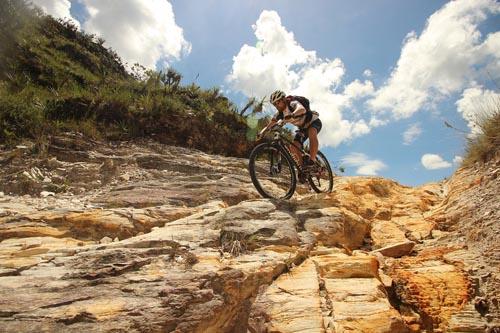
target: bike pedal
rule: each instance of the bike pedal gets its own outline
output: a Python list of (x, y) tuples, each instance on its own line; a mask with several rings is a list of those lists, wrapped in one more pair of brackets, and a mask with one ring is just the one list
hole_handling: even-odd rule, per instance
[(298, 180), (300, 184), (305, 184), (307, 181), (307, 175), (303, 174), (301, 174), (298, 176)]

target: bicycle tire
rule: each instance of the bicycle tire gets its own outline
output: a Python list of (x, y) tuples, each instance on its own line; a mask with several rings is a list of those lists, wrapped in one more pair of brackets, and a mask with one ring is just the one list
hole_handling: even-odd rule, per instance
[[(283, 147), (279, 145), (275, 145), (271, 143), (261, 143), (254, 148), (251, 153), (249, 159), (249, 171), (252, 181), (252, 182), (259, 193), (261, 195), (265, 198), (278, 199), (289, 199), (295, 193), (297, 179), (293, 161), (291, 157), (287, 151)], [(257, 173), (256, 161), (260, 154), (265, 152), (266, 150), (270, 151), (275, 150), (285, 159), (288, 169), (290, 173), (289, 185), (285, 192), (284, 196), (277, 196), (270, 193), (264, 189), (259, 180)]]
[(308, 181), (313, 190), (317, 193), (329, 193), (332, 191), (333, 187), (333, 173), (330, 165), (327, 159), (324, 155), (324, 154), (319, 151), (317, 153), (317, 160), (321, 160), (321, 163), (326, 169), (327, 174), (329, 183), (326, 189), (327, 190), (324, 190), (318, 187), (314, 181), (313, 177), (309, 176)]

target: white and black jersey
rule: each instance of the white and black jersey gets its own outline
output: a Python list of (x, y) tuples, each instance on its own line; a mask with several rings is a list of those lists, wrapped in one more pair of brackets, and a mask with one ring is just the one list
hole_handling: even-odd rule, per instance
[(307, 111), (305, 107), (298, 101), (292, 100), (287, 106), (283, 112), (278, 112), (273, 116), (273, 120), (276, 121), (283, 119), (288, 123), (290, 123), (300, 128), (308, 127), (312, 122), (319, 118), (318, 112), (312, 112), (312, 117), (306, 122)]

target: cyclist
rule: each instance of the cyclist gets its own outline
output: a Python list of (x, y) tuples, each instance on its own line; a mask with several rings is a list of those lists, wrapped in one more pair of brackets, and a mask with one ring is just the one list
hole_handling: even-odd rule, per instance
[[(317, 136), (321, 129), (322, 125), (318, 113), (310, 110), (298, 101), (303, 97), (287, 96), (283, 91), (277, 90), (270, 95), (270, 101), (278, 111), (273, 117), (270, 122), (259, 134), (259, 137), (278, 122), (286, 123), (290, 123), (298, 127), (293, 143), (290, 148), (292, 153), (297, 160), (304, 168), (308, 168), (314, 166), (319, 144)], [(310, 155), (310, 160), (302, 161), (302, 155), (299, 150), (307, 139), (309, 139), (310, 145), (309, 153)]]

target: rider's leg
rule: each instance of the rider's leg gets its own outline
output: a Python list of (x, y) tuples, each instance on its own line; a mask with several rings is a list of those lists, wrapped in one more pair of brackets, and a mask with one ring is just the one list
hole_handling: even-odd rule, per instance
[(317, 132), (318, 134), (317, 129), (312, 126), (308, 128), (308, 135), (310, 144), (309, 154), (310, 152), (310, 157), (313, 162), (314, 160), (315, 162), (318, 149), (319, 141), (318, 143)]

